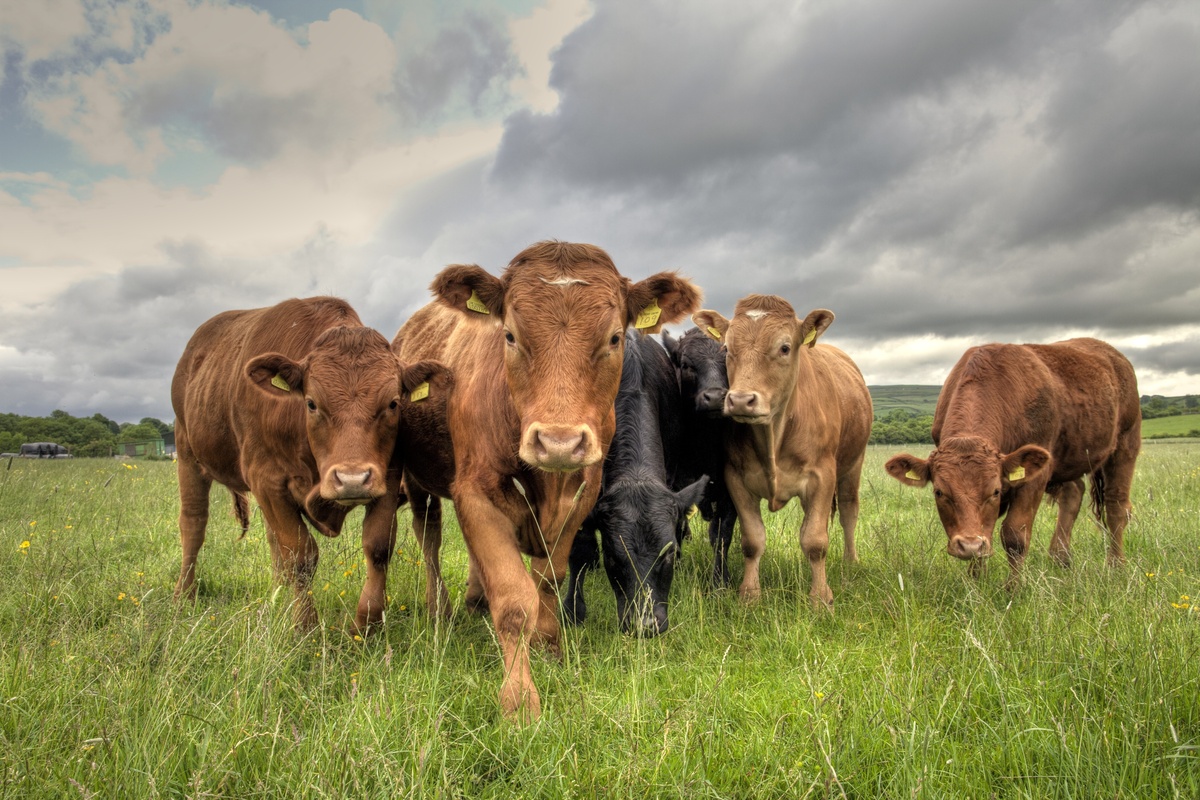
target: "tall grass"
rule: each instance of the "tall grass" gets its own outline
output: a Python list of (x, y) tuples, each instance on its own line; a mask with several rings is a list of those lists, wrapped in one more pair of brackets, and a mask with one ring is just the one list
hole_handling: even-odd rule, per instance
[(175, 477), (172, 465), (89, 460), (0, 464), (0, 797), (589, 797), (1200, 797), (1200, 617), (1191, 599), (1200, 600), (1200, 444), (1147, 444), (1140, 463), (1125, 568), (1106, 568), (1104, 536), (1082, 516), (1074, 534), (1074, 567), (1064, 572), (1046, 558), (1052, 508), (1040, 514), (1024, 583), (1011, 595), (1002, 586), (1008, 567), (996, 560), (977, 581), (950, 557), (929, 496), (888, 479), (880, 465), (896, 448), (871, 448), (866, 465), (857, 567), (842, 563), (837, 526), (829, 568), (837, 613), (817, 616), (808, 611), (806, 567), (795, 538), (800, 514), (793, 505), (770, 517), (762, 601), (752, 607), (708, 586), (712, 556), (702, 530), (686, 544), (671, 592), (671, 631), (653, 640), (621, 636), (611, 593), (602, 577), (589, 580), (590, 620), (583, 628), (565, 629), (563, 661), (534, 658), (544, 718), (523, 730), (504, 723), (496, 699), (502, 667), (490, 623), (461, 610), (467, 564), (460, 536), (449, 522), (444, 566), (458, 610), (451, 621), (435, 627), (423, 609), (423, 574), (407, 516), (389, 580), (390, 604), (381, 634), (361, 642), (350, 631), (364, 564), (355, 525), (338, 539), (325, 539), (313, 592), (323, 625), (307, 635), (292, 632), (288, 591), (274, 587), (260, 518), (241, 541), (225, 493), (218, 492), (200, 565), (199, 602), (178, 606), (170, 598), (179, 563)]

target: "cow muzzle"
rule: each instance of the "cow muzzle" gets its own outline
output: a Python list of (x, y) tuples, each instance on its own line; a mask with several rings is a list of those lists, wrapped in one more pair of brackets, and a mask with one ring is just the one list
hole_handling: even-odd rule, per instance
[(718, 417), (723, 415), (727, 390), (719, 388), (707, 389), (697, 394), (696, 399), (696, 411), (701, 414), (714, 417)]
[(990, 557), (992, 550), (991, 542), (983, 536), (960, 536), (949, 539), (947, 550), (950, 555), (963, 560), (972, 560)]
[(739, 422), (754, 424), (764, 424), (769, 420), (770, 410), (766, 408), (761, 396), (758, 392), (735, 392), (731, 390), (725, 395), (724, 408), (724, 414)]
[(621, 629), (623, 633), (641, 638), (652, 638), (666, 632), (668, 625), (668, 613), (665, 603), (655, 603), (650, 597), (646, 597), (641, 603), (630, 603), (621, 615)]
[(321, 495), (324, 499), (332, 501), (344, 506), (356, 506), (368, 503), (380, 497), (385, 491), (384, 482), (381, 478), (381, 471), (367, 464), (340, 464), (332, 467), (326, 472), (326, 477), (321, 486)]
[(552, 425), (533, 423), (527, 427), (521, 441), (519, 456), (526, 463), (533, 467), (549, 472), (572, 472), (599, 462), (603, 455), (594, 431), (587, 425)]

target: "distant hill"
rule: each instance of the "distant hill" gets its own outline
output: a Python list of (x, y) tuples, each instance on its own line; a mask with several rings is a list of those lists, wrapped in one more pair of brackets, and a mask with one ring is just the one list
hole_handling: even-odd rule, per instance
[(868, 387), (873, 403), (875, 418), (880, 419), (895, 409), (902, 409), (921, 416), (933, 416), (941, 385), (878, 385)]

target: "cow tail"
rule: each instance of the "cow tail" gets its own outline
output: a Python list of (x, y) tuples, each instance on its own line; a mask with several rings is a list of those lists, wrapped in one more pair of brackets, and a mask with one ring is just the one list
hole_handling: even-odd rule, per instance
[(1098, 522), (1103, 526), (1107, 526), (1105, 507), (1105, 479), (1102, 469), (1096, 469), (1091, 476), (1091, 485), (1090, 489), (1093, 513)]

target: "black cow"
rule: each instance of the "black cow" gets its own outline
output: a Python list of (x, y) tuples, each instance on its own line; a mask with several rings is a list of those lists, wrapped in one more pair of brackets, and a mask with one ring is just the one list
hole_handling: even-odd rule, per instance
[(668, 625), (667, 602), (682, 530), (689, 509), (701, 500), (708, 476), (702, 476), (677, 492), (671, 488), (671, 475), (679, 470), (675, 462), (680, 451), (679, 394), (675, 373), (667, 353), (652, 339), (630, 332), (627, 339), (619, 390), (616, 400), (616, 430), (604, 466), (601, 492), (595, 506), (575, 538), (569, 558), (570, 576), (564, 608), (566, 620), (581, 624), (587, 615), (582, 585), (587, 572), (599, 562), (596, 534), (599, 530), (605, 570), (616, 597), (618, 615), (622, 631), (651, 636), (664, 632)]
[(698, 475), (709, 475), (710, 481), (698, 506), (703, 518), (709, 522), (709, 536), (714, 552), (713, 585), (721, 589), (729, 585), (728, 554), (737, 514), (726, 487), (724, 476), (726, 460), (725, 437), (731, 421), (722, 414), (728, 386), (724, 349), (720, 343), (697, 328), (692, 328), (677, 340), (664, 331), (663, 343), (677, 371), (681, 397), (682, 451), (679, 462), (683, 471), (676, 479), (682, 482)]

